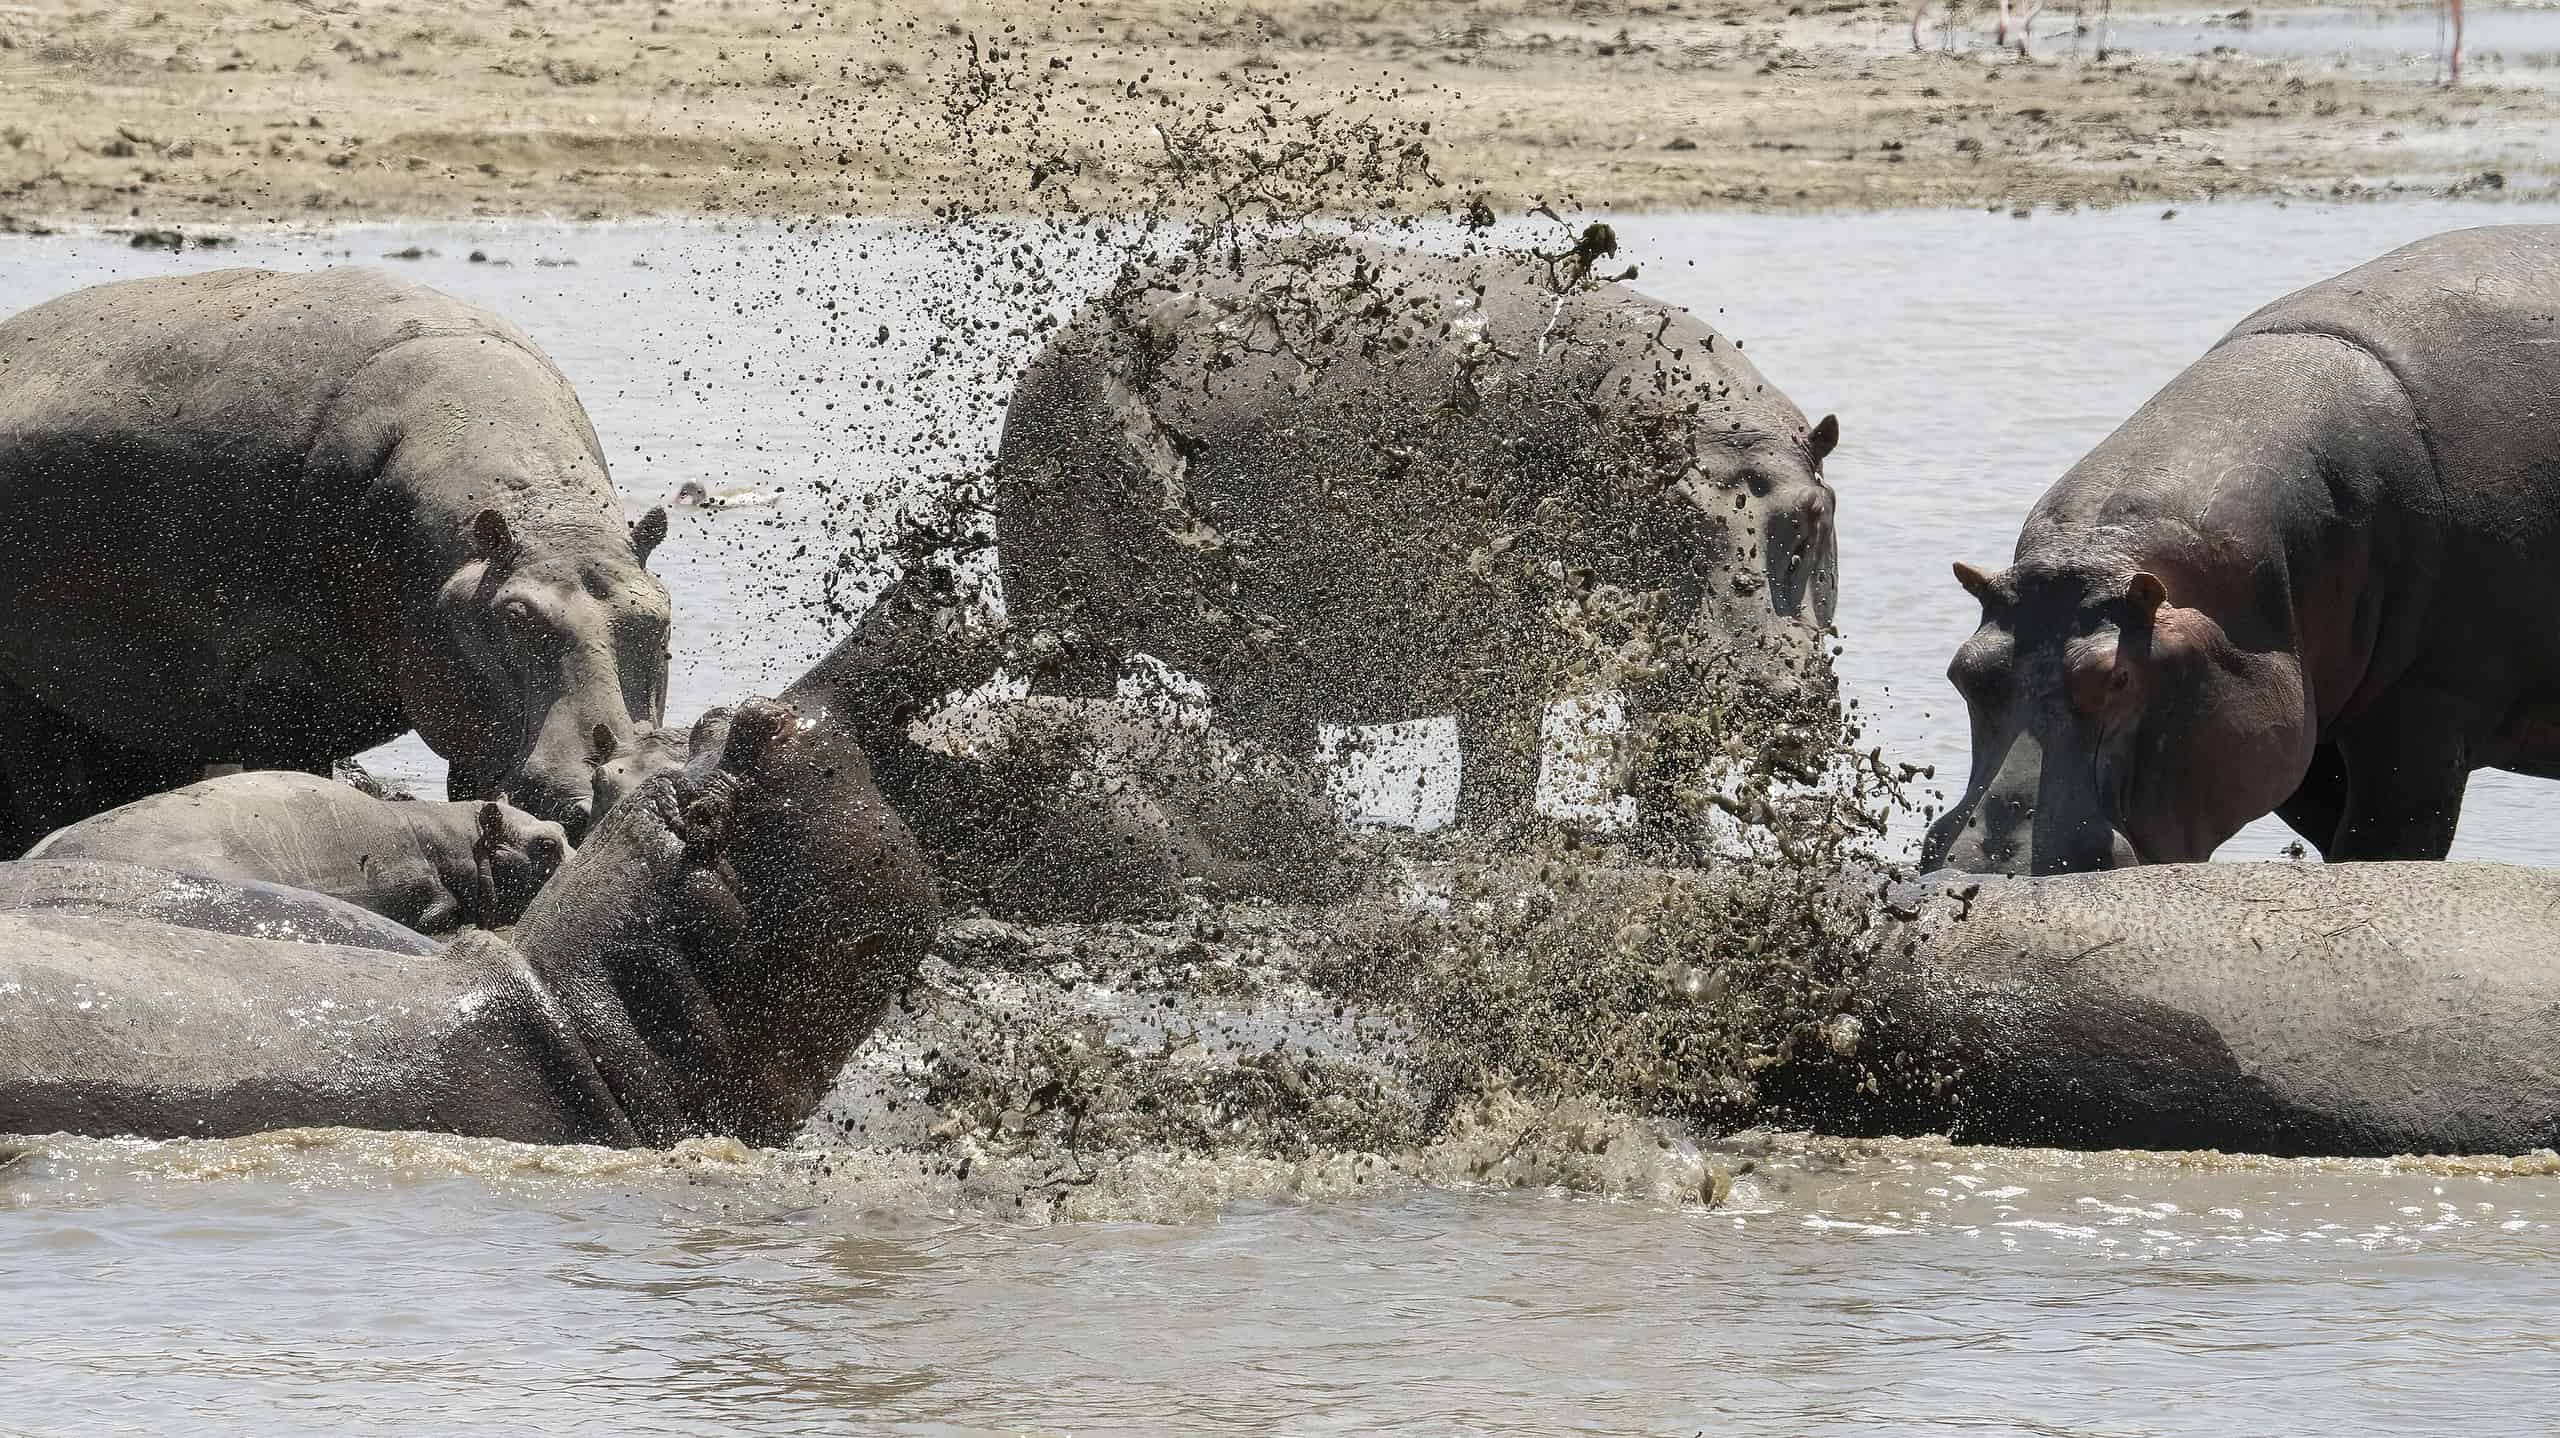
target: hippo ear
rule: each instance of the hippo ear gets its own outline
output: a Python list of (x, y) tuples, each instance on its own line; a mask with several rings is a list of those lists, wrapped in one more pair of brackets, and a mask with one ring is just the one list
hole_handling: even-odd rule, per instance
[(1826, 414), (1812, 429), (1809, 439), (1813, 459), (1818, 464), (1836, 447), (1839, 437), (1839, 426), (1836, 415)]
[(1993, 579), (1975, 567), (1959, 560), (1953, 564), (1953, 572), (1959, 583), (1980, 602), (1987, 606), (1998, 601), (1999, 596)]
[(2138, 621), (2147, 624), (2167, 601), (2165, 586), (2159, 578), (2148, 572), (2136, 572), (2127, 583), (2126, 598)]
[(689, 756), (717, 752), (725, 745), (734, 713), (727, 705), (707, 709), (694, 723), (687, 737), (687, 752)]
[(591, 761), (598, 764), (605, 763), (615, 757), (619, 749), (619, 742), (613, 729), (608, 724), (598, 723), (591, 732)]
[(512, 547), (512, 534), (506, 518), (494, 508), (480, 510), (472, 522), (473, 537), (484, 557), (493, 558), (500, 556)]
[(631, 539), (639, 562), (645, 565), (658, 545), (667, 536), (669, 521), (663, 505), (652, 508), (632, 526)]

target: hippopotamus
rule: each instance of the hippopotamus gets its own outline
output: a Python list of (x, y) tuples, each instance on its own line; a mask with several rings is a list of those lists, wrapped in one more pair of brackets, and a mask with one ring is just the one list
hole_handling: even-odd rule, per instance
[(0, 863), (0, 912), (117, 917), (212, 933), (420, 955), (442, 951), (436, 939), (343, 900), (283, 885), (254, 881), (235, 881), (111, 861), (30, 859)]
[(209, 780), (124, 805), (56, 831), (30, 849), (26, 857), (120, 861), (221, 879), (270, 883), (339, 898), (425, 934), (445, 934), (466, 925), (494, 928), (510, 925), (572, 851), (562, 827), (499, 801), (393, 801), (375, 798), (346, 783), (292, 771), (256, 771)]
[(1854, 1082), (1836, 1082), (1792, 1117), (1857, 1132), (1947, 1132), (1960, 1141), (2087, 1148), (2216, 1149), (2276, 1154), (2515, 1153), (2560, 1145), (2560, 1066), (2551, 1061), (2560, 1015), (2560, 875), (2500, 864), (2327, 864), (2167, 865), (2031, 879), (1941, 880), (1886, 901), (1897, 911), (1869, 977)]
[(1215, 730), (1116, 705), (1034, 698), (932, 716), (920, 739), (875, 756), (884, 790), (917, 834), (951, 902), (973, 901), (997, 916), (1039, 922), (1126, 918), (1171, 912), (1191, 893), (1210, 898), (1319, 899), (1347, 888), (1339, 810), (1312, 767), (1256, 752)]
[(593, 780), (593, 811), (598, 818), (656, 774), (682, 768), (695, 753), (716, 751), (725, 733), (731, 711), (723, 706), (707, 710), (692, 726), (643, 725), (627, 741), (615, 743), (599, 736)]
[(0, 1126), (0, 1131), (149, 1136), (226, 1136), (306, 1124), (435, 1131), (526, 1141), (662, 1146), (692, 1135), (726, 1134), (756, 1145), (785, 1142), (823, 1097), (848, 1056), (919, 962), (935, 917), (932, 889), (910, 836), (872, 790), (866, 764), (828, 721), (758, 699), (741, 706), (719, 750), (650, 779), (613, 810), (527, 910), (511, 941), (473, 930), (434, 955), (218, 934), (130, 915), (0, 910)]
[(1835, 418), (1812, 423), (1724, 337), (1687, 311), (1590, 276), (1591, 240), (1561, 260), (1435, 256), (1338, 237), (1301, 236), (1129, 275), (1047, 340), (1012, 393), (993, 476), (993, 515), (1006, 613), (1043, 652), (1034, 694), (1105, 700), (1131, 653), (1143, 652), (1206, 685), (1220, 725), (1286, 758), (1312, 757), (1319, 723), (1373, 723), (1455, 712), (1461, 729), (1461, 823), (1502, 825), (1522, 814), (1535, 790), (1540, 721), (1547, 701), (1576, 686), (1638, 690), (1632, 715), (1671, 712), (1696, 696), (1701, 666), (1738, 660), (1752, 689), (1831, 692), (1822, 633), (1836, 606), (1834, 496), (1821, 471), (1839, 436)]
[(414, 730), (450, 764), (449, 797), (483, 799), (500, 794), (577, 835), (590, 813), (595, 746), (663, 716), (669, 618), (666, 591), (642, 566), (667, 527), (663, 509), (631, 523), (609, 481), (601, 445), (567, 378), (519, 329), (487, 311), (385, 273), (351, 268), (298, 273), (243, 269), (120, 282), (77, 291), (0, 323), (0, 595), (0, 855), (91, 813), (199, 778), (214, 764), (327, 772), (330, 761)]
[(2203, 859), (2247, 823), (2273, 811), (2330, 860), (2437, 859), (2449, 852), (2469, 772), (2482, 766), (2560, 778), (2560, 637), (2543, 624), (2501, 621), (2560, 607), (2560, 226), (2499, 226), (2442, 233), (2281, 299), (2251, 315), (2061, 478), (2029, 513), (2007, 571), (1955, 570), (1983, 617), (1948, 669), (1971, 714), (1972, 765), (1965, 791), (1929, 831), (1923, 866), (2037, 874)]

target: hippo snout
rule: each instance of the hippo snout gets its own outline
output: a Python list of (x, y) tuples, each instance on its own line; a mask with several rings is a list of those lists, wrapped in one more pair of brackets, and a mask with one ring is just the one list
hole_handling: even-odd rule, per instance
[(2032, 805), (2017, 797), (1994, 793), (1947, 811), (1931, 827), (1922, 846), (1920, 867), (1924, 872), (1942, 869), (2019, 876), (2040, 876), (2139, 867), (2143, 860), (2123, 832), (2104, 822), (2044, 826), (2052, 833), (2040, 833)]
[(1816, 482), (1777, 504), (1766, 521), (1763, 548), (1772, 605), (1781, 616), (1795, 616), (1803, 611), (1810, 598), (1818, 611), (1827, 608), (1830, 579), (1826, 574), (1837, 548), (1834, 533), (1835, 498), (1828, 488)]
[(508, 800), (535, 816), (559, 824), (571, 842), (583, 841), (595, 814), (592, 772), (582, 763), (571, 778), (556, 779), (530, 767), (519, 775), (513, 784), (499, 786)]

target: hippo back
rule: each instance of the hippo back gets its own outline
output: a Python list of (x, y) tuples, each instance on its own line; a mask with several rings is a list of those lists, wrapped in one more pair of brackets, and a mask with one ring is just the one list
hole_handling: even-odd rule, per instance
[(2560, 874), (2476, 863), (2170, 865), (2041, 879), (1950, 883), (1923, 907), (1907, 952), (1889, 955), (1877, 971), (1878, 1015), (1898, 1046), (1928, 1053), (1952, 1103), (1921, 1121), (1985, 1141), (2295, 1153), (2510, 1152), (2560, 1144), (2560, 928)]
[[(351, 267), (299, 273), (244, 268), (110, 283), (72, 292), (0, 322), (0, 483), (12, 479), (9, 449), (70, 444), (104, 446), (133, 461), (137, 471), (177, 478), (212, 470), (233, 493), (254, 496), (268, 484), (291, 484), (353, 373), (395, 348), (433, 337), (483, 341), (536, 357), (541, 353), (520, 329), (485, 310), (383, 271)], [(181, 412), (164, 402), (182, 395), (188, 400)], [(41, 350), (41, 365), (22, 356)]]
[(1157, 275), (1092, 304), (1034, 360), (1008, 411), (998, 465), (999, 555), (1009, 609), (1040, 625), (1093, 624), (1187, 672), (1301, 693), (1338, 718), (1385, 720), (1440, 709), (1498, 677), (1520, 690), (1555, 688), (1536, 660), (1577, 650), (1553, 615), (1592, 582), (1640, 592), (1680, 583), (1702, 591), (1720, 630), (1768, 628), (1734, 602), (1733, 585), (1696, 582), (1710, 555), (1748, 571), (1759, 557), (1750, 524), (1671, 498), (1690, 435), (1710, 429), (1802, 437), (1804, 417), (1719, 336), (1692, 316), (1613, 284), (1560, 295), (1540, 269), (1506, 257), (1448, 257), (1323, 240), (1276, 243), (1251, 256), (1241, 275)]
[(518, 953), (484, 934), (427, 955), (214, 933), (122, 914), (0, 910), (0, 1132), (68, 1132), (103, 1136), (222, 1137), (310, 1125), (463, 1133), (530, 1142), (631, 1141), (607, 1095), (581, 1080), (577, 1044)]
[(0, 913), (109, 917), (145, 921), (186, 929), (260, 939), (418, 955), (438, 954), (442, 948), (428, 937), (354, 905), (313, 892), (265, 883), (228, 881), (117, 862), (35, 859), (0, 863)]
[(2463, 229), (2431, 236), (2273, 302), (2236, 326), (2224, 345), (2257, 335), (2317, 335), (2367, 352), (2388, 369), (2417, 412), (2451, 520), (2462, 530), (2505, 536), (2544, 525), (2560, 489), (2554, 442), (2560, 439), (2560, 269), (2560, 225), (2511, 225)]

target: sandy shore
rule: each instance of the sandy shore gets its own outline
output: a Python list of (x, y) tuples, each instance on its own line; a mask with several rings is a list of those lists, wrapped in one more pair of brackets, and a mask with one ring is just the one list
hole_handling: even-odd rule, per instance
[[(2052, 15), (2032, 60), (1970, 40), (1915, 55), (1902, 4), (1704, 0), (1271, 0), (1250, 9), (1137, 0), (935, 0), (819, 8), (770, 0), (206, 0), (93, 8), (79, 0), (0, 3), (0, 224), (253, 223), (272, 219), (920, 211), (965, 188), (978, 203), (1025, 196), (1044, 141), (1071, 136), (1082, 199), (1109, 205), (1152, 187), (1144, 166), (1110, 160), (1145, 150), (1162, 116), (1210, 114), (1242, 84), (1322, 114), (1350, 89), (1370, 112), (1428, 126), (1435, 175), (1502, 208), (1563, 196), (1586, 206), (1755, 208), (2184, 203), (2212, 197), (2468, 192), (2549, 194), (2542, 140), (2560, 125), (2560, 93), (2514, 71), (2449, 92), (2417, 74), (2238, 56), (2097, 55)], [(949, 135), (980, 80), (1006, 92), (968, 146)], [(1037, 82), (1037, 124), (1021, 107)]]

